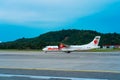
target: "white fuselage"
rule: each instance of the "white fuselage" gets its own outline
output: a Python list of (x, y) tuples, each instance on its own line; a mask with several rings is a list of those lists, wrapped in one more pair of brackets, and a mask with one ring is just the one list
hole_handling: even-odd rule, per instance
[(88, 50), (96, 48), (98, 48), (98, 46), (94, 46), (82, 45), (72, 45), (68, 48), (63, 48), (60, 50), (65, 51), (77, 51), (84, 50)]
[(83, 45), (73, 45), (69, 46), (69, 48), (65, 48), (59, 49), (58, 46), (46, 46), (44, 49), (43, 47), (43, 51), (77, 51), (84, 50), (88, 50), (96, 48), (100, 47), (99, 46), (95, 46)]
[(99, 48), (98, 43), (99, 45), (100, 36), (97, 36), (93, 39), (94, 40), (89, 43), (84, 45), (73, 45), (67, 46), (69, 45), (62, 44), (59, 46), (46, 46), (44, 49), (43, 47), (43, 51), (62, 51), (66, 52), (77, 51), (84, 50), (88, 50), (96, 48)]

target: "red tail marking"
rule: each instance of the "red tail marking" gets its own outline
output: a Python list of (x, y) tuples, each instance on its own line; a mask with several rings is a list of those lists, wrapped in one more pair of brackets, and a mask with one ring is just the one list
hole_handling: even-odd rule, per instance
[(94, 43), (95, 45), (98, 44), (98, 40), (94, 40)]

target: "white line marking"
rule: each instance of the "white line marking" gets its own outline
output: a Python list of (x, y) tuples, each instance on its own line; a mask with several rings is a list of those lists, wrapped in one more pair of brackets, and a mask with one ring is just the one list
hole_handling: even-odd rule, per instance
[(22, 77), (31, 78), (36, 79), (34, 78), (41, 79), (62, 79), (60, 80), (64, 79), (77, 80), (109, 80), (107, 79), (100, 79), (86, 78), (79, 78), (65, 77), (60, 77), (46, 76), (39, 76), (27, 75), (23, 75), (9, 74), (0, 74), (0, 77)]

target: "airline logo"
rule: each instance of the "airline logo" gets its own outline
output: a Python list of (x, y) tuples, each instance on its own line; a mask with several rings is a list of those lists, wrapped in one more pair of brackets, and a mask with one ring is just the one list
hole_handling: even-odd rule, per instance
[(98, 44), (98, 40), (96, 40), (98, 39), (94, 40), (94, 44), (97, 45)]
[(99, 38), (98, 37), (94, 40), (94, 44), (97, 45), (98, 43)]

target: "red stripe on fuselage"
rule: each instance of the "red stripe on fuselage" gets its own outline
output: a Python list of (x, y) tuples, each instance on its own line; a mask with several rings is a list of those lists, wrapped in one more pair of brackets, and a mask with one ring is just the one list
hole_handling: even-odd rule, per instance
[(51, 50), (49, 51), (54, 50), (60, 50), (57, 48), (48, 48), (48, 50)]

